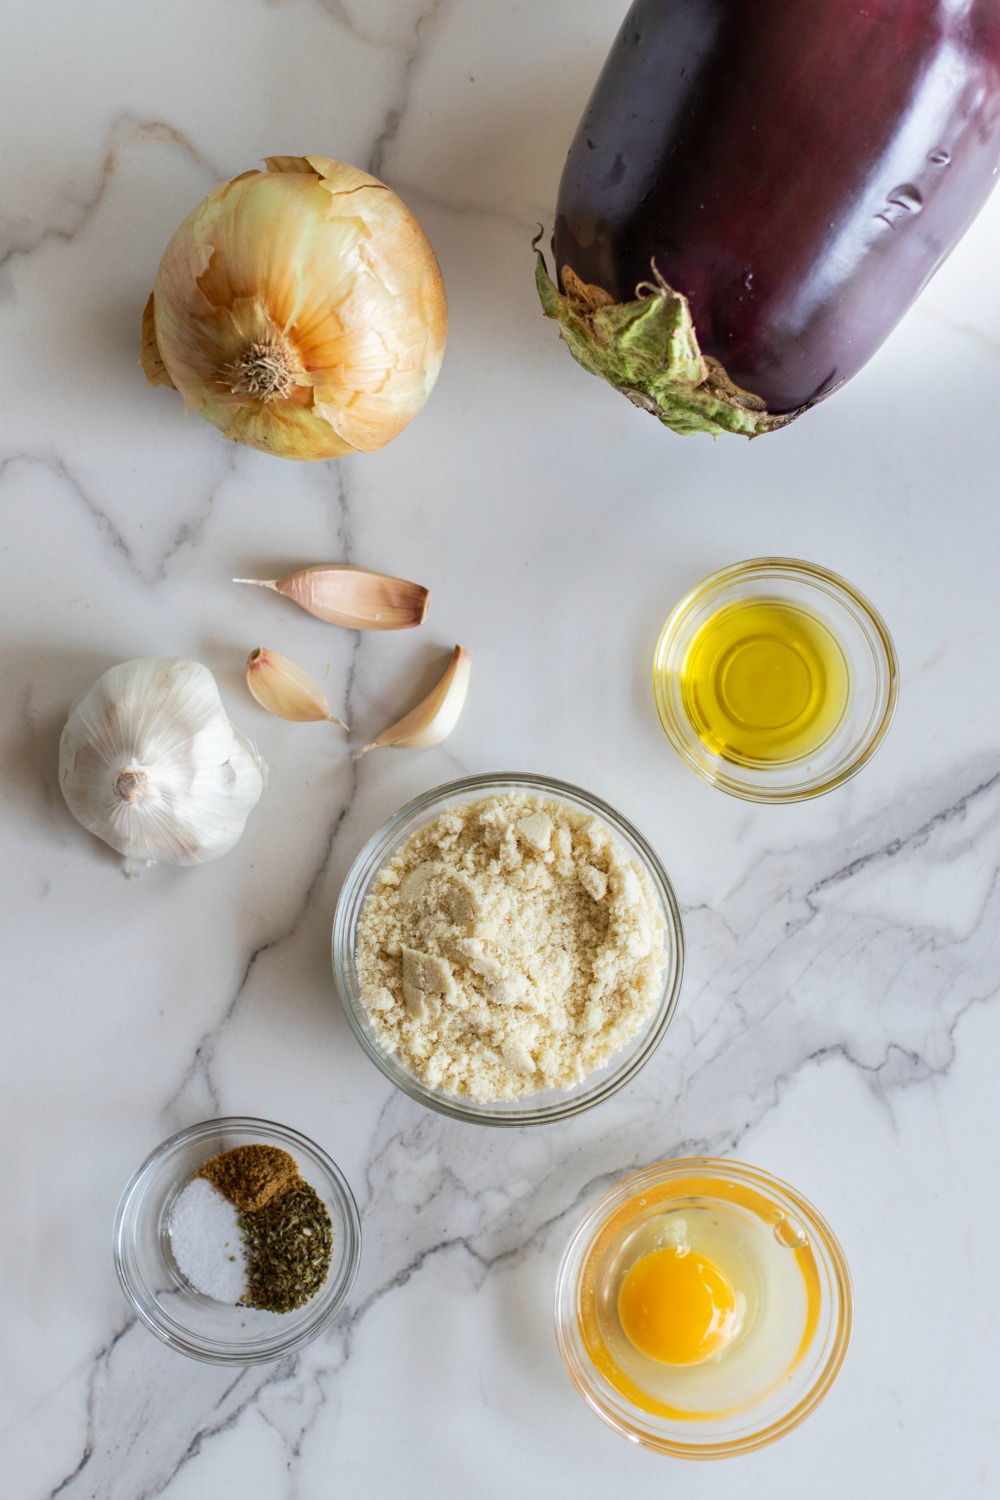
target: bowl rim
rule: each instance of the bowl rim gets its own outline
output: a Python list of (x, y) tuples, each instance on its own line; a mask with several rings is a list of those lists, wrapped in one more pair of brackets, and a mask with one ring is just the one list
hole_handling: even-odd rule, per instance
[[(128, 1180), (116, 1208), (113, 1231), (113, 1258), (119, 1285), (142, 1324), (167, 1346), (201, 1362), (220, 1365), (245, 1366), (272, 1362), (306, 1345), (328, 1326), (344, 1305), (355, 1283), (361, 1255), (361, 1222), (353, 1191), (337, 1164), (313, 1140), (293, 1128), (263, 1117), (232, 1115), (202, 1120), (173, 1133), (152, 1150)], [(155, 1168), (167, 1157), (199, 1141), (227, 1133), (242, 1132), (269, 1135), (313, 1161), (327, 1177), (327, 1185), (343, 1217), (343, 1247), (332, 1283), (324, 1298), (322, 1288), (310, 1302), (320, 1301), (311, 1319), (306, 1319), (283, 1339), (233, 1347), (232, 1351), (162, 1324), (155, 1315), (157, 1294), (149, 1289), (144, 1300), (130, 1268), (125, 1235), (140, 1213)]]
[[(799, 558), (767, 555), (729, 564), (705, 576), (684, 594), (667, 616), (654, 648), (652, 676), (654, 700), (660, 725), (680, 759), (706, 783), (742, 800), (758, 803), (783, 804), (805, 801), (834, 790), (858, 774), (879, 749), (892, 723), (898, 702), (899, 663), (895, 645), (883, 618), (869, 599), (843, 576), (823, 566)], [(751, 786), (727, 769), (720, 756), (707, 763), (691, 751), (691, 740), (674, 713), (663, 678), (666, 674), (661, 662), (683, 629), (686, 616), (694, 604), (718, 594), (735, 582), (770, 573), (782, 574), (812, 587), (822, 586), (824, 592), (855, 612), (869, 626), (869, 644), (876, 642), (879, 649), (873, 652), (878, 682), (884, 686), (885, 704), (876, 722), (868, 728), (857, 752), (835, 773), (806, 782)]]
[[(849, 1267), (842, 1247), (825, 1218), (798, 1189), (763, 1169), (747, 1163), (709, 1156), (673, 1158), (623, 1176), (589, 1208), (568, 1241), (557, 1271), (553, 1307), (556, 1344), (572, 1383), (592, 1411), (613, 1430), (631, 1442), (668, 1456), (699, 1460), (737, 1456), (765, 1447), (798, 1426), (823, 1400), (839, 1375), (848, 1351), (853, 1327), (853, 1291)], [(811, 1243), (819, 1243), (835, 1296), (827, 1314), (833, 1331), (832, 1343), (820, 1370), (794, 1405), (759, 1429), (735, 1438), (712, 1436), (702, 1443), (670, 1436), (668, 1418), (652, 1418), (665, 1426), (660, 1434), (629, 1423), (627, 1417), (610, 1406), (600, 1390), (591, 1364), (573, 1345), (566, 1323), (578, 1333), (577, 1311), (579, 1280), (589, 1248), (612, 1211), (638, 1192), (674, 1178), (690, 1175), (734, 1179), (765, 1191), (786, 1202), (810, 1230)]]
[[(635, 1077), (657, 1049), (675, 1013), (683, 978), (685, 945), (681, 913), (673, 887), (661, 861), (646, 839), (623, 814), (594, 794), (574, 784), (536, 773), (497, 772), (472, 774), (437, 785), (407, 802), (369, 837), (350, 866), (338, 896), (332, 931), (332, 958), (336, 986), (346, 1018), (366, 1055), (400, 1091), (432, 1110), (459, 1121), (501, 1128), (553, 1123), (570, 1118), (610, 1098)], [(371, 1042), (360, 1017), (361, 1002), (348, 965), (350, 916), (359, 909), (372, 879), (392, 852), (399, 829), (435, 807), (462, 798), (517, 787), (581, 805), (638, 851), (654, 884), (664, 917), (666, 961), (660, 1000), (641, 1034), (642, 1040), (619, 1070), (614, 1068), (614, 1057), (597, 1073), (611, 1071), (592, 1092), (579, 1093), (542, 1105), (521, 1104), (519, 1100), (480, 1104), (432, 1090)]]

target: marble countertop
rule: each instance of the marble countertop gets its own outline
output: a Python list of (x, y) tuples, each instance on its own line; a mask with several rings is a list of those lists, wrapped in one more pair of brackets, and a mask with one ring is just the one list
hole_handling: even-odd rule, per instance
[[(534, 299), (530, 238), (551, 219), (562, 158), (625, 1), (169, 0), (157, 6), (39, 0), (7, 14), (0, 215), (3, 812), (4, 1012), (2, 1116), (3, 1492), (13, 1500), (360, 1496), (684, 1494), (691, 1497), (991, 1495), (999, 1491), (994, 1386), (1000, 1218), (986, 1146), (1000, 1033), (1000, 729), (996, 704), (1000, 311), (998, 195), (877, 358), (843, 392), (787, 430), (755, 443), (676, 438), (575, 367)], [(334, 995), (328, 954), (332, 913), (343, 875), (368, 834), (410, 797), (459, 773), (537, 771), (583, 785), (622, 810), (660, 852), (685, 911), (688, 966), (676, 1021), (636, 1082), (597, 1110), (557, 1127), (496, 1132), (446, 1121), (396, 1093), (359, 1051)], [(444, 373), (427, 408), (399, 440), (368, 458), (295, 466), (228, 444), (137, 369), (139, 320), (164, 243), (209, 187), (275, 153), (313, 151), (366, 165), (393, 184), (421, 219), (441, 259), (453, 317)], [(585, 1207), (622, 1174), (667, 1156), (731, 1154), (795, 1183), (842, 1238), (856, 1284), (856, 1334), (839, 1382), (810, 1420), (771, 1449), (722, 1465), (688, 1465), (633, 1448), (595, 1420), (569, 1384), (553, 1342), (550, 1299), (560, 1254)], [(360, 1274), (345, 1313), (315, 1344), (280, 1363), (237, 1371), (186, 1361), (137, 1325), (112, 1272), (111, 1225), (121, 1187), (149, 1150), (182, 1125), (230, 1112), (281, 1119), (320, 1142), (354, 1185), (365, 1233)], [(683, 592), (716, 566), (766, 553), (806, 557), (843, 573), (879, 606), (903, 665), (898, 716), (884, 747), (858, 779), (813, 804), (756, 808), (703, 786), (671, 752), (648, 688), (651, 655), (662, 620)], [(70, 702), (115, 661), (176, 653), (205, 661), (216, 675), (233, 718), (272, 765), (271, 782), (237, 850), (216, 864), (122, 879), (120, 862), (73, 822), (56, 786), (56, 742)], [(257, 707), (241, 682), (246, 651), (265, 643), (322, 675), (334, 706), (368, 738), (430, 682), (456, 640), (473, 652), (474, 678), (463, 720), (440, 748), (349, 759), (335, 728), (278, 723)], [(422, 631), (377, 637), (336, 631), (229, 579), (338, 558), (425, 581), (435, 601)]]

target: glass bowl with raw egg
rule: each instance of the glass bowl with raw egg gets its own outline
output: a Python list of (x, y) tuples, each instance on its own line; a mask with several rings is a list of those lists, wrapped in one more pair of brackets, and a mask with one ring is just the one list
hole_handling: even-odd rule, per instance
[(758, 802), (793, 802), (826, 793), (858, 772), (878, 749), (892, 721), (897, 695), (898, 664), (892, 640), (878, 612), (852, 585), (831, 571), (800, 560), (768, 557), (746, 561), (718, 571), (693, 588), (672, 611), (661, 633), (654, 657), (654, 696), (662, 727), (681, 758), (704, 780), (735, 796)]
[(798, 1425), (828, 1392), (842, 1365), (850, 1337), (853, 1310), (850, 1278), (843, 1252), (824, 1219), (798, 1192), (755, 1167), (721, 1160), (682, 1159), (651, 1167), (620, 1182), (590, 1210), (567, 1247), (558, 1275), (555, 1302), (556, 1340), (573, 1382), (592, 1410), (619, 1434), (661, 1453), (695, 1459), (727, 1457), (765, 1446)]
[(670, 882), (653, 848), (621, 814), (584, 789), (533, 774), (496, 773), (462, 778), (433, 789), (404, 806), (362, 847), (342, 886), (334, 918), (332, 952), (336, 984), (348, 1021), (365, 1053), (403, 1094), (461, 1122), (511, 1127), (556, 1122), (596, 1106), (628, 1083), (653, 1055), (674, 1015), (681, 983), (684, 945), (680, 911)]

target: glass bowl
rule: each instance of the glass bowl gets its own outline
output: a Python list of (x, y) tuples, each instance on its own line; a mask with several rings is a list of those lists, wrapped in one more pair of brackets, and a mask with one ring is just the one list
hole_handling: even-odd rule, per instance
[[(795, 1190), (753, 1166), (713, 1159), (680, 1159), (648, 1168), (621, 1181), (593, 1206), (570, 1240), (558, 1273), (554, 1308), (557, 1344), (574, 1384), (592, 1410), (620, 1435), (658, 1452), (693, 1459), (719, 1458), (748, 1452), (774, 1441), (797, 1426), (827, 1394), (846, 1356), (852, 1324), (852, 1296), (848, 1267), (837, 1240), (819, 1213)], [(711, 1252), (718, 1266), (730, 1254), (749, 1293), (742, 1330), (720, 1357), (665, 1368), (635, 1354), (613, 1319), (624, 1271), (648, 1250), (676, 1235), (677, 1225), (695, 1248), (699, 1234), (707, 1246), (713, 1234), (724, 1253)]]
[[(250, 1117), (229, 1117), (202, 1122), (173, 1135), (150, 1154), (130, 1180), (119, 1203), (114, 1226), (114, 1262), (122, 1288), (146, 1327), (171, 1348), (204, 1362), (241, 1366), (276, 1360), (311, 1341), (332, 1321), (350, 1294), (360, 1259), (360, 1222), (353, 1194), (335, 1163), (310, 1139), (280, 1124)], [(333, 1227), (333, 1252), (328, 1279), (311, 1300), (299, 1309), (282, 1314), (221, 1303), (195, 1290), (180, 1272), (172, 1253), (167, 1224), (174, 1200), (204, 1163), (218, 1152), (258, 1142), (280, 1147), (294, 1156), (300, 1173), (328, 1207)]]
[[(339, 895), (333, 927), (333, 966), (337, 987), (348, 1021), (367, 1055), (398, 1088), (415, 1100), (454, 1119), (496, 1126), (518, 1126), (553, 1122), (576, 1115), (610, 1097), (633, 1078), (655, 1052), (674, 1014), (682, 977), (684, 944), (680, 913), (671, 884), (654, 851), (633, 826), (612, 808), (580, 788), (541, 776), (500, 773), (467, 777), (438, 787), (406, 804), (370, 839), (355, 859)], [(380, 1044), (360, 995), (355, 956), (355, 939), (360, 912), (376, 874), (415, 831), (453, 805), (512, 791), (561, 800), (605, 825), (649, 877), (661, 905), (665, 927), (665, 963), (660, 1000), (632, 1039), (605, 1065), (571, 1088), (523, 1095), (513, 1100), (482, 1102), (453, 1095), (425, 1084)]]
[[(758, 558), (722, 569), (702, 581), (679, 602), (664, 625), (655, 652), (653, 668), (654, 696), (662, 727), (679, 755), (705, 781), (735, 796), (758, 802), (793, 802), (823, 794), (855, 775), (877, 750), (891, 723), (896, 704), (898, 667), (894, 646), (883, 621), (868, 601), (846, 581), (826, 569), (791, 558)], [(683, 673), (704, 625), (722, 610), (753, 602), (817, 621), (830, 652), (846, 674), (846, 703), (825, 738), (797, 756), (763, 759), (731, 752), (699, 735), (685, 700)], [(822, 660), (779, 641), (782, 658), (807, 692), (826, 681)], [(720, 659), (714, 686), (724, 679), (724, 668), (745, 645), (753, 650), (767, 632), (734, 644)], [(773, 673), (778, 662), (771, 656), (768, 669)]]

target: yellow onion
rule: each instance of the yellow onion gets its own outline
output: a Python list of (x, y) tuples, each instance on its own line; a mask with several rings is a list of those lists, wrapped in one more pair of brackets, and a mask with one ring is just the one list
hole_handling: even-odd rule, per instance
[(412, 214), (388, 187), (360, 170), (326, 157), (268, 157), (265, 171), (247, 172), (213, 191), (184, 222), (167, 245), (143, 319), (141, 362), (151, 385), (169, 384), (228, 438), (287, 458), (322, 459), (379, 448), (399, 433), (423, 405), (441, 368), (447, 326), (447, 305), (439, 268), (428, 240)]

